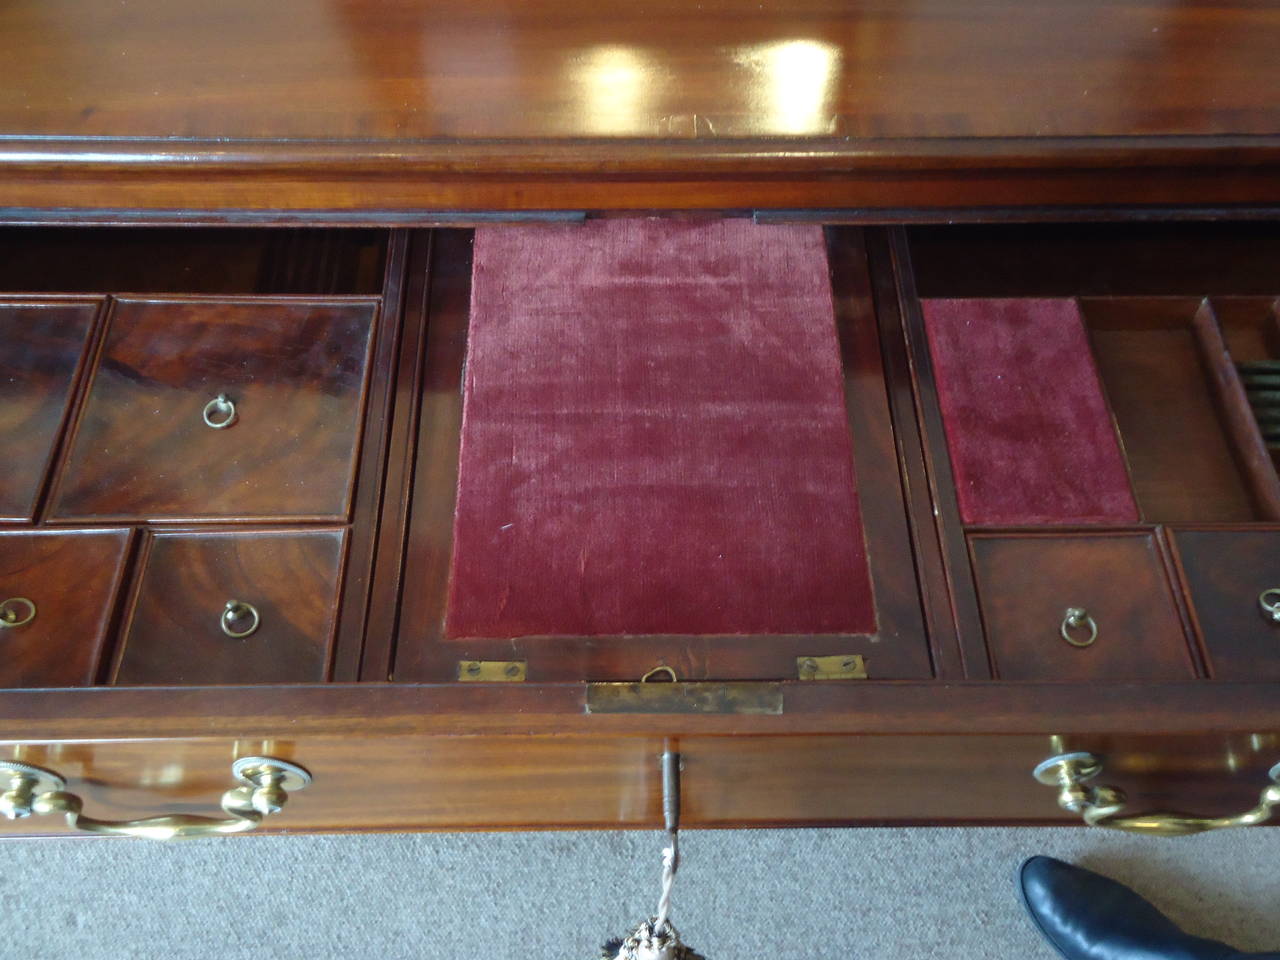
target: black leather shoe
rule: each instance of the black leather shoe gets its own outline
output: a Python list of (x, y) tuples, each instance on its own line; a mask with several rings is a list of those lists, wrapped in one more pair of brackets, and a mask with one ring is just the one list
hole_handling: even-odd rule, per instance
[(1019, 886), (1024, 905), (1040, 932), (1066, 960), (1258, 960), (1280, 957), (1280, 953), (1244, 954), (1223, 943), (1187, 935), (1141, 896), (1114, 880), (1044, 855), (1028, 859), (1020, 869)]

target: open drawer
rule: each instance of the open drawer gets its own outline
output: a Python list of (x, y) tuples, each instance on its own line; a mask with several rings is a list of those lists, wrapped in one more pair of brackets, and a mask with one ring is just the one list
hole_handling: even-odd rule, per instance
[[(71, 544), (46, 561), (2, 563), (0, 638), (23, 650), (0, 710), (7, 760), (58, 774), (95, 815), (133, 820), (165, 805), (187, 818), (231, 786), (229, 833), (258, 825), (286, 787), (308, 791), (272, 824), (309, 829), (650, 825), (660, 819), (657, 755), (683, 753), (688, 824), (1071, 821), (1030, 771), (1053, 754), (1098, 753), (1137, 805), (1188, 804), (1220, 817), (1254, 803), (1280, 748), (1267, 604), (1220, 578), (1221, 556), (1255, 558), (1258, 596), (1280, 583), (1268, 572), (1280, 510), (1264, 395), (1280, 245), (1253, 227), (858, 228), (642, 218), (432, 230), (0, 231), (0, 294), (73, 324), (48, 342), (59, 371), (41, 379), (31, 455), (7, 460), (0, 492), (19, 491), (0, 536), (32, 544)], [(1246, 267), (1199, 262), (1197, 250), (1213, 238), (1250, 252)], [(34, 816), (19, 829), (45, 832), (61, 822)], [(28, 807), (74, 816), (65, 799)]]

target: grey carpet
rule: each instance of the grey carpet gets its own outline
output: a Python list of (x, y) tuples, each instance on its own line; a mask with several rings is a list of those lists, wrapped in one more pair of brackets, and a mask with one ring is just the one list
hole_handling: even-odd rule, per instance
[[(0, 944), (3, 958), (217, 958), (221, 960), (368, 958), (435, 960), (595, 960), (605, 935), (620, 934), (653, 908), (660, 854), (660, 834), (633, 832), (226, 838), (167, 846), (143, 841), (101, 839), (4, 842), (0, 896), (8, 929)], [(1156, 840), (1082, 829), (869, 829), (865, 830), (687, 831), (673, 918), (689, 943), (714, 960), (1052, 960), (1020, 912), (1011, 881), (1016, 865), (1028, 855), (1043, 851), (1100, 870), (1136, 886), (1187, 928), (1249, 949), (1280, 949), (1280, 830), (1253, 829), (1174, 840)]]

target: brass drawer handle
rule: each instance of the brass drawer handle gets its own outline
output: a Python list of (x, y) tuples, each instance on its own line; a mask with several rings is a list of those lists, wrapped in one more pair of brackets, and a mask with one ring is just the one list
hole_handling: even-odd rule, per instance
[[(226, 604), (220, 618), (220, 624), (222, 631), (225, 635), (234, 639), (240, 639), (248, 637), (255, 633), (260, 626), (261, 620), (258, 610), (251, 603), (235, 600), (229, 600)], [(240, 629), (236, 629), (236, 624), (248, 620), (248, 625)]]
[(236, 404), (224, 394), (220, 394), (208, 402), (203, 409), (202, 416), (203, 422), (212, 429), (224, 429), (233, 425), (238, 418)]
[[(1063, 640), (1073, 646), (1082, 648), (1090, 646), (1097, 641), (1098, 633), (1098, 627), (1096, 622), (1086, 609), (1077, 607), (1069, 607), (1064, 613), (1064, 617), (1060, 629), (1060, 634)], [(1086, 635), (1082, 637), (1077, 634), (1082, 629), (1086, 630)]]
[(1178, 836), (1234, 827), (1258, 825), (1270, 819), (1273, 808), (1280, 805), (1280, 762), (1268, 774), (1272, 782), (1263, 789), (1258, 805), (1244, 813), (1225, 817), (1201, 817), (1187, 814), (1160, 812), (1141, 815), (1120, 816), (1127, 802), (1124, 792), (1111, 786), (1087, 784), (1104, 769), (1103, 757), (1087, 752), (1073, 752), (1050, 757), (1035, 768), (1033, 777), (1041, 783), (1058, 788), (1058, 804), (1063, 810), (1080, 814), (1087, 825), (1161, 836)]
[(1262, 592), (1259, 596), (1258, 602), (1264, 618), (1273, 624), (1280, 624), (1280, 588), (1270, 588)]
[(69, 827), (86, 833), (131, 836), (167, 840), (219, 834), (239, 833), (254, 829), (268, 816), (280, 812), (287, 801), (289, 793), (301, 790), (311, 783), (311, 775), (303, 768), (283, 760), (265, 757), (244, 757), (233, 762), (231, 772), (240, 785), (227, 791), (221, 798), (221, 807), (228, 817), (224, 819), (184, 814), (172, 814), (125, 821), (105, 821), (82, 815), (83, 801), (77, 794), (66, 792), (66, 780), (54, 771), (15, 761), (0, 762), (0, 784), (7, 782), (7, 790), (0, 795), (0, 813), (10, 821), (32, 815), (63, 814)]
[(0, 601), (0, 629), (21, 627), (33, 621), (37, 613), (36, 604), (31, 600), (24, 597), (14, 597)]

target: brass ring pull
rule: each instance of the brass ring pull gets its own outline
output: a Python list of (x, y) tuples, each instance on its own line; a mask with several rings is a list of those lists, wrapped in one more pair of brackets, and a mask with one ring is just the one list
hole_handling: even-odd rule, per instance
[(1258, 599), (1259, 605), (1265, 619), (1274, 624), (1280, 624), (1280, 588), (1270, 588), (1262, 592)]
[[(1096, 622), (1084, 608), (1070, 607), (1064, 613), (1064, 618), (1060, 627), (1060, 635), (1064, 641), (1073, 646), (1082, 648), (1090, 646), (1097, 641), (1098, 633), (1098, 627)], [(1086, 635), (1082, 637), (1077, 634), (1082, 629), (1086, 631)]]
[(220, 394), (208, 402), (203, 409), (202, 416), (203, 422), (212, 429), (224, 429), (233, 425), (238, 418), (236, 404), (224, 394)]
[(675, 683), (679, 682), (677, 674), (673, 667), (663, 664), (661, 664), (651, 669), (641, 676), (640, 683), (647, 683), (652, 681), (655, 676), (665, 673), (669, 678), (670, 682)]
[(0, 628), (15, 628), (23, 626), (33, 621), (37, 613), (36, 604), (31, 600), (24, 597), (14, 597), (0, 601)]
[(1124, 792), (1111, 786), (1089, 784), (1104, 768), (1103, 758), (1088, 752), (1073, 752), (1050, 757), (1035, 768), (1033, 775), (1041, 783), (1058, 788), (1058, 805), (1065, 811), (1080, 814), (1087, 825), (1161, 836), (1178, 836), (1234, 827), (1261, 824), (1270, 819), (1273, 808), (1280, 805), (1280, 762), (1268, 774), (1272, 782), (1263, 789), (1257, 806), (1241, 814), (1223, 817), (1200, 817), (1186, 814), (1161, 812), (1139, 815), (1120, 816), (1127, 802)]
[(267, 816), (280, 812), (291, 794), (311, 784), (311, 775), (304, 768), (280, 759), (264, 757), (244, 757), (233, 762), (231, 772), (240, 785), (227, 791), (221, 799), (221, 808), (228, 816), (224, 819), (184, 814), (172, 814), (125, 821), (100, 820), (83, 815), (83, 801), (77, 794), (66, 792), (66, 780), (54, 771), (15, 761), (0, 762), (0, 785), (8, 785), (0, 796), (0, 814), (11, 820), (33, 815), (63, 814), (69, 827), (87, 833), (107, 835), (124, 835), (162, 840), (245, 832), (259, 826)]
[[(261, 619), (258, 610), (251, 603), (235, 600), (228, 600), (224, 608), (220, 620), (220, 628), (225, 635), (234, 639), (242, 639), (250, 636), (256, 632), (260, 625)], [(236, 629), (236, 624), (248, 619), (248, 625), (241, 629)]]

